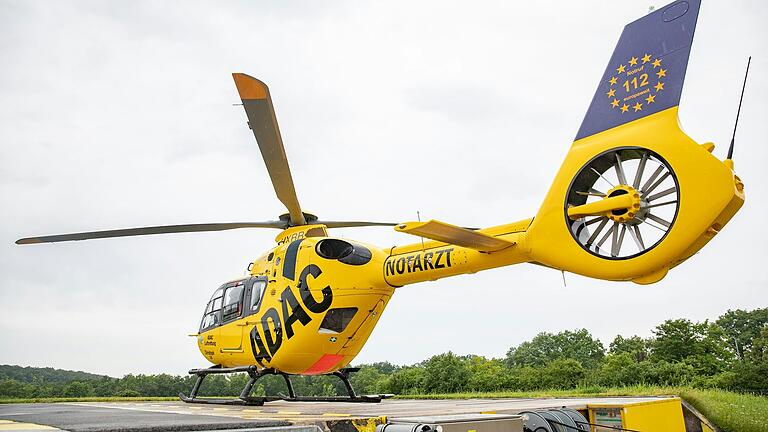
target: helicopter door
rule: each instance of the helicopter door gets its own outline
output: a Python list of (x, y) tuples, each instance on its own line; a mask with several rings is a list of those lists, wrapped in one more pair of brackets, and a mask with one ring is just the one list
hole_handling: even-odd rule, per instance
[[(267, 279), (263, 277), (253, 277), (246, 280), (238, 282), (240, 289), (236, 288), (230, 291), (232, 298), (228, 298), (226, 291), (224, 294), (224, 304), (230, 303), (231, 307), (224, 306), (222, 310), (222, 317), (224, 324), (221, 328), (221, 337), (222, 343), (221, 352), (226, 353), (240, 353), (244, 351), (243, 344), (244, 340), (247, 348), (253, 323), (249, 324), (247, 319), (239, 319), (245, 318), (259, 311), (264, 292), (267, 284)], [(235, 310), (240, 310), (239, 314), (235, 314)], [(226, 323), (234, 323), (228, 327)], [(233, 300), (240, 299), (235, 303)]]
[(354, 351), (355, 353), (360, 350), (362, 344), (366, 342), (379, 318), (385, 306), (383, 299), (379, 298), (377, 302), (367, 311), (368, 313), (360, 324), (358, 328), (353, 330), (353, 331), (348, 337), (345, 343), (339, 352), (339, 354), (344, 354), (348, 351)]
[(238, 353), (243, 352), (242, 335), (243, 326), (233, 323), (243, 316), (243, 309), (245, 289), (245, 281), (241, 280), (227, 285), (224, 290), (221, 314), (222, 325), (220, 328), (220, 344), (222, 353)]

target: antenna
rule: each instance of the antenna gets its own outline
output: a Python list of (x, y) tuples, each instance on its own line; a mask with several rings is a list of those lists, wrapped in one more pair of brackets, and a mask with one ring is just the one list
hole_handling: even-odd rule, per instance
[(737, 127), (744, 94), (749, 68), (751, 61), (751, 55), (748, 60), (747, 68), (746, 69), (745, 76), (742, 89), (735, 123), (732, 137), (726, 159), (732, 159), (733, 155), (735, 136)]
[[(425, 238), (421, 237), (422, 251), (423, 253), (424, 251), (424, 239)], [(420, 223), (421, 222), (420, 215), (420, 213), (417, 209), (417, 219)]]

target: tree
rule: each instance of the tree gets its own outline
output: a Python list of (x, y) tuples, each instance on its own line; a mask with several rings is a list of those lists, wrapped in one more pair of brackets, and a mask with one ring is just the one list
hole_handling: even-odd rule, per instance
[(400, 368), (397, 366), (385, 361), (386, 362), (380, 362), (372, 363), (368, 365), (360, 365), (363, 367), (368, 366), (377, 370), (381, 373), (385, 375), (390, 375), (398, 369)]
[(531, 366), (516, 367), (508, 368), (509, 379), (508, 377), (506, 389), (521, 390), (525, 391), (538, 389), (542, 388), (542, 375), (541, 368), (535, 368)]
[(424, 387), (427, 392), (432, 393), (444, 393), (459, 392), (465, 389), (470, 375), (469, 369), (465, 360), (461, 359), (451, 352), (433, 356), (424, 363), (425, 373)]
[(763, 308), (750, 311), (740, 310), (729, 310), (717, 319), (716, 323), (724, 330), (729, 347), (734, 353), (740, 361), (744, 361), (747, 357), (750, 357), (755, 340), (760, 338), (763, 331), (768, 325), (768, 308)]
[(23, 383), (13, 379), (2, 379), (0, 382), (0, 397), (17, 398), (29, 397), (28, 390), (27, 386)]
[(717, 376), (714, 380), (715, 385), (720, 388), (737, 391), (750, 391), (765, 394), (768, 390), (768, 362), (753, 363), (751, 362), (737, 362), (732, 369)]
[(678, 319), (676, 320), (667, 320), (663, 323), (657, 326), (654, 331), (655, 339), (652, 343), (653, 357), (658, 360), (662, 360), (671, 362), (680, 361), (697, 353), (697, 345), (702, 338), (703, 328), (686, 319)]
[(401, 368), (394, 372), (385, 383), (386, 391), (390, 393), (399, 394), (416, 394), (425, 393), (424, 384), (426, 377), (426, 372), (424, 368), (419, 366)]
[(685, 361), (692, 366), (701, 374), (712, 375), (724, 370), (732, 356), (728, 351), (723, 329), (706, 321), (702, 323), (694, 323), (686, 319), (679, 319), (675, 320), (667, 320), (654, 329), (655, 339), (652, 343), (652, 359), (661, 360), (673, 363)]
[(759, 337), (755, 338), (750, 352), (749, 361), (756, 363), (763, 363), (768, 364), (768, 326), (765, 326), (762, 330)]
[(594, 383), (606, 386), (624, 386), (637, 384), (639, 377), (634, 367), (638, 363), (634, 355), (629, 352), (618, 352), (612, 348), (612, 353), (606, 356), (601, 366), (598, 374), (591, 379)]
[(502, 361), (497, 359), (493, 359), (489, 360), (484, 357), (478, 356), (474, 356), (468, 360), (468, 365), (470, 374), (469, 379), (466, 385), (467, 389), (473, 391), (496, 391), (501, 390), (507, 386), (509, 380), (508, 373)]
[(696, 378), (697, 374), (695, 370), (691, 365), (684, 362), (672, 363), (663, 360), (654, 362), (650, 361), (638, 363), (638, 374), (641, 378), (640, 382), (647, 384), (666, 386), (671, 386), (686, 385), (692, 382)]
[(586, 372), (582, 366), (577, 360), (570, 358), (558, 359), (549, 363), (543, 368), (541, 376), (541, 388), (548, 388), (567, 389), (574, 388), (584, 379)]
[(642, 338), (638, 336), (634, 336), (627, 338), (622, 337), (621, 335), (617, 335), (613, 341), (609, 344), (609, 354), (617, 354), (626, 353), (632, 356), (636, 362), (644, 361), (648, 358), (650, 341)]
[(382, 385), (385, 375), (379, 371), (376, 367), (370, 366), (362, 366), (358, 372), (352, 374), (350, 380), (355, 390), (360, 394), (376, 394), (381, 392), (380, 388)]
[(93, 395), (93, 388), (88, 382), (72, 381), (64, 386), (63, 396), (68, 397), (85, 397)]
[(597, 367), (605, 354), (605, 348), (599, 340), (594, 339), (586, 329), (582, 329), (574, 331), (565, 331), (555, 334), (544, 332), (538, 334), (530, 341), (524, 342), (515, 348), (511, 348), (507, 354), (506, 361), (509, 366), (543, 366), (555, 360), (562, 359), (574, 359), (586, 368), (591, 369)]

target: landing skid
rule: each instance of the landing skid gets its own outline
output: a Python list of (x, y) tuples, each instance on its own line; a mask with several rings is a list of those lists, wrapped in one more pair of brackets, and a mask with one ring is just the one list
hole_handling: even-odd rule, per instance
[[(197, 379), (188, 397), (180, 392), (179, 397), (183, 402), (192, 403), (227, 405), (245, 405), (260, 406), (267, 402), (277, 401), (316, 402), (344, 402), (367, 403), (378, 403), (382, 400), (394, 396), (390, 394), (372, 395), (357, 395), (354, 390), (349, 380), (350, 373), (357, 372), (360, 368), (345, 368), (327, 375), (337, 376), (343, 383), (349, 396), (297, 396), (290, 380), (290, 375), (270, 368), (260, 370), (253, 366), (226, 368), (216, 366), (211, 368), (190, 370), (189, 374), (197, 375)], [(196, 397), (201, 385), (205, 377), (210, 374), (243, 373), (247, 373), (250, 378), (248, 382), (237, 399), (225, 399)], [(284, 378), (289, 395), (263, 396), (250, 396), (253, 387), (260, 378), (267, 375), (280, 375)]]

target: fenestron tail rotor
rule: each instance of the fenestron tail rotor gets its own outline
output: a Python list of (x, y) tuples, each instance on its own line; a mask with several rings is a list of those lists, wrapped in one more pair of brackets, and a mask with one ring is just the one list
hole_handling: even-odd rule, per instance
[(645, 148), (633, 147), (610, 150), (593, 159), (582, 168), (573, 181), (568, 191), (566, 205), (566, 218), (573, 236), (584, 249), (603, 258), (614, 259), (630, 258), (645, 253), (661, 241), (673, 226), (679, 206), (679, 190), (676, 177), (670, 166), (656, 153)]

